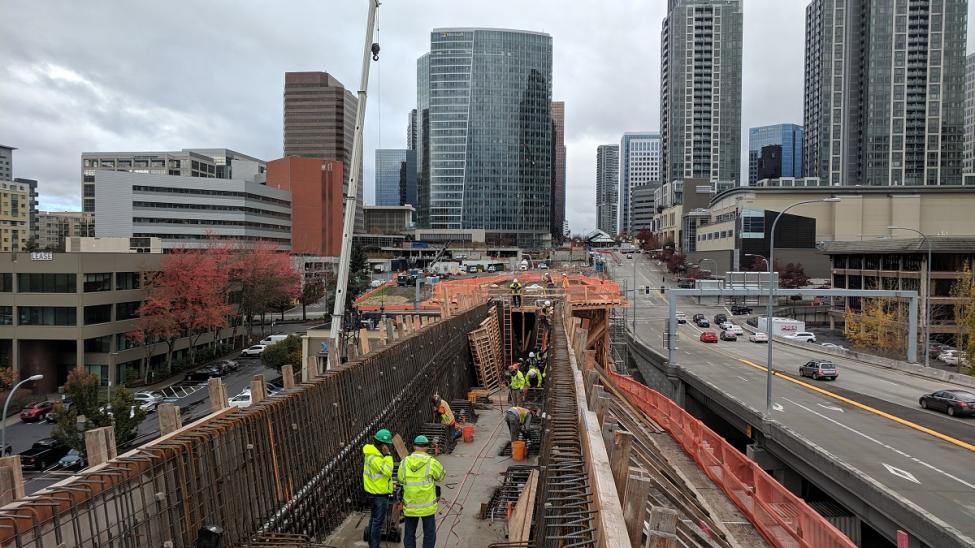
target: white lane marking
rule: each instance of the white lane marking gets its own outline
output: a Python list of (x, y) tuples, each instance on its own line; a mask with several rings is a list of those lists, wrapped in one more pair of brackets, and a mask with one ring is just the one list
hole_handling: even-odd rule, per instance
[(715, 366), (714, 365), (712, 362), (708, 361), (704, 362), (711, 366)]
[(773, 402), (772, 406), (773, 410), (777, 411), (784, 412), (784, 409), (782, 405), (778, 403)]
[(908, 454), (903, 451), (892, 446), (831, 418), (827, 416), (788, 398), (783, 399), (838, 426), (864, 438), (877, 444), (895, 453), (927, 468), (943, 475), (971, 489), (975, 490), (975, 485), (967, 482), (951, 474)]
[(836, 411), (843, 412), (845, 411), (841, 408), (836, 406), (827, 405), (820, 403), (816, 404), (825, 409), (831, 410), (832, 411)]
[(921, 483), (913, 474), (907, 471), (890, 465), (886, 463), (881, 463), (890, 473), (894, 475), (915, 483), (920, 485)]
[(738, 378), (745, 382), (749, 382), (750, 381), (746, 378), (741, 376), (737, 376), (737, 378)]

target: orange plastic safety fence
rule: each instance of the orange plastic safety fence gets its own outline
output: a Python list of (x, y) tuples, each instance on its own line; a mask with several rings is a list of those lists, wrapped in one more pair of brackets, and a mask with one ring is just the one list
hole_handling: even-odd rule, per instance
[(701, 469), (717, 484), (770, 543), (779, 547), (824, 548), (851, 548), (856, 545), (823, 517), (771, 477), (755, 463), (667, 397), (629, 377), (607, 371), (616, 387), (626, 394), (628, 401), (654, 420), (671, 435), (698, 464)]

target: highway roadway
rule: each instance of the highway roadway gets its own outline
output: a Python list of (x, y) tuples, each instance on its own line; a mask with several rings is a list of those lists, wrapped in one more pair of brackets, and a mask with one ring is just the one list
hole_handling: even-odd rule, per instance
[[(780, 344), (775, 345), (773, 361), (777, 375), (773, 383), (773, 419), (818, 446), (838, 461), (868, 476), (879, 485), (926, 512), (975, 546), (975, 422), (975, 418), (955, 418), (918, 408), (920, 395), (944, 388), (965, 388), (852, 360), (819, 354), (811, 344), (809, 350)], [(736, 342), (702, 343), (698, 340), (701, 330), (690, 324), (680, 325), (679, 346), (673, 361), (758, 413), (766, 408), (766, 345), (747, 342), (747, 336)], [(636, 263), (636, 286), (654, 286), (649, 296), (637, 291), (636, 338), (664, 353), (661, 333), (667, 313), (666, 302), (658, 290), (663, 276), (655, 261), (638, 254), (611, 269), (614, 277), (634, 287), (632, 260)], [(832, 382), (798, 378), (798, 367), (811, 359), (825, 357), (838, 365), (839, 378)], [(678, 310), (686, 312), (689, 318), (699, 311), (710, 319), (724, 307), (702, 305), (678, 303)], [(627, 328), (633, 317), (628, 315)]]

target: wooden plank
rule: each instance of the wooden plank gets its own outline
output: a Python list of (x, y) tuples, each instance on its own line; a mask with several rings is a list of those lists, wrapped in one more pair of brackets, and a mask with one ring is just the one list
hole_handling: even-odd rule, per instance
[(229, 406), (226, 396), (222, 380), (219, 378), (210, 378), (208, 381), (208, 394), (211, 412), (216, 412)]
[(164, 435), (173, 432), (182, 428), (182, 421), (179, 407), (174, 404), (166, 403), (162, 403), (157, 406), (157, 411), (160, 430), (160, 434)]
[(649, 526), (649, 533), (645, 548), (675, 548), (677, 545), (676, 528), (677, 520), (677, 512), (673, 509), (657, 506), (652, 508), (650, 515)]
[(281, 373), (282, 371), (282, 380), (284, 389), (290, 389), (295, 387), (295, 378), (294, 374), (293, 365), (287, 364), (282, 366)]
[(7, 504), (25, 497), (25, 489), (21, 463), (19, 454), (0, 458), (0, 487), (0, 506)]
[(107, 462), (117, 456), (117, 451), (114, 432), (114, 427), (110, 426), (91, 429), (85, 432), (85, 442), (87, 458), (89, 465), (93, 466)]
[(628, 482), (631, 448), (633, 440), (633, 435), (625, 431), (617, 430), (614, 435), (613, 446), (610, 457), (612, 470), (618, 493), (622, 496)]
[(263, 375), (258, 374), (254, 376), (250, 383), (251, 397), (252, 404), (256, 404), (265, 400), (267, 395)]
[(626, 524), (631, 546), (639, 548), (641, 544), (646, 513), (646, 505), (653, 482), (650, 478), (643, 476), (641, 470), (637, 468), (630, 468), (626, 483), (623, 503), (624, 519)]
[(529, 538), (534, 507), (535, 496), (538, 478), (538, 470), (532, 470), (523, 490), (519, 496), (508, 524), (508, 541), (511, 543), (527, 542)]
[(400, 434), (396, 433), (393, 437), (393, 447), (399, 458), (401, 460), (405, 458), (409, 455), (409, 451)]
[(360, 328), (359, 333), (359, 343), (361, 355), (365, 356), (370, 352), (370, 348), (368, 334), (368, 330), (365, 328)]

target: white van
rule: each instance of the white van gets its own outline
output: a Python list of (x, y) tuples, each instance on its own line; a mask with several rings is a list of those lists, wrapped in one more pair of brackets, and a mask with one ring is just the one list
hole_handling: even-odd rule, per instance
[(278, 334), (280, 335), (271, 335), (262, 340), (261, 340), (259, 344), (266, 345), (272, 345), (282, 341), (286, 339), (289, 335)]

